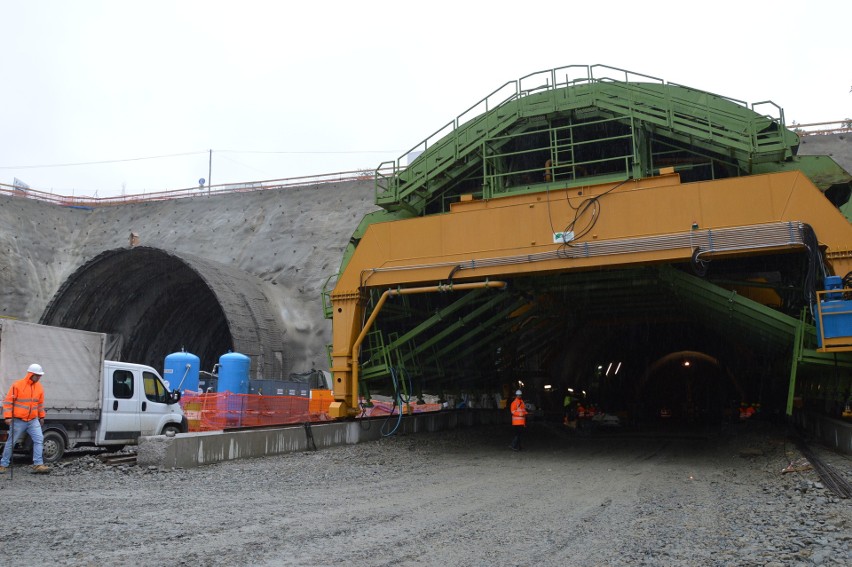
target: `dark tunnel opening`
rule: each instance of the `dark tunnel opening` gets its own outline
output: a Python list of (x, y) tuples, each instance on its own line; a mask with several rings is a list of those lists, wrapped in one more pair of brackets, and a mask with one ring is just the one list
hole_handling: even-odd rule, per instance
[(745, 394), (734, 377), (714, 357), (695, 351), (680, 351), (664, 356), (650, 366), (640, 382), (636, 396), (639, 418), (649, 422), (685, 424), (716, 424), (725, 419), (732, 419), (736, 410), (745, 398)]
[(110, 338), (108, 356), (124, 361), (149, 365), (162, 370), (166, 355), (183, 349), (200, 357), (202, 369), (211, 369), (222, 354), (234, 349), (234, 343), (225, 313), (216, 295), (200, 274), (182, 259), (160, 250), (148, 247), (129, 250), (115, 250), (103, 253), (80, 268), (63, 284), (41, 317), (40, 323), (106, 333)]

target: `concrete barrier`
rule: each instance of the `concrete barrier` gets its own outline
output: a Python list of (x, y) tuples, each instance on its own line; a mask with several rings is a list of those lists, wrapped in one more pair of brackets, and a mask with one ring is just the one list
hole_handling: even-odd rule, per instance
[[(397, 425), (398, 417), (351, 421), (305, 424), (253, 430), (207, 432), (180, 434), (173, 437), (161, 436), (142, 437), (139, 441), (137, 463), (141, 466), (156, 466), (160, 468), (189, 468), (229, 460), (279, 454), (340, 445), (374, 441), (393, 430)], [(396, 434), (411, 434), (506, 422), (506, 412), (497, 410), (458, 410), (404, 416), (399, 423)]]
[(823, 444), (839, 452), (852, 455), (852, 424), (836, 419), (805, 411), (794, 412), (793, 419), (794, 423), (806, 431)]

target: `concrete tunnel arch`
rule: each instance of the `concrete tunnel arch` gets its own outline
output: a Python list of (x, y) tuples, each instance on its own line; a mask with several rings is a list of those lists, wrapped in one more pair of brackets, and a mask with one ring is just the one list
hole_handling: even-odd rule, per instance
[(119, 360), (146, 364), (162, 370), (165, 355), (185, 349), (201, 358), (201, 369), (210, 371), (221, 355), (230, 351), (239, 352), (251, 357), (251, 378), (282, 379), (289, 370), (285, 354), (283, 325), (273, 312), (262, 281), (251, 274), (207, 259), (157, 248), (141, 246), (104, 251), (77, 269), (61, 286), (46, 308), (40, 320), (44, 324), (108, 333), (110, 337), (108, 356)]
[[(657, 359), (647, 367), (638, 382), (636, 388), (637, 399), (645, 398), (645, 392), (652, 380), (667, 367), (674, 365), (681, 366), (686, 361), (701, 363), (716, 369), (716, 380), (725, 380), (736, 393), (737, 401), (745, 400), (745, 391), (734, 373), (724, 364), (718, 358), (702, 352), (691, 350), (682, 350), (667, 354)], [(724, 400), (719, 400), (715, 411), (723, 410)], [(718, 383), (713, 389), (717, 394), (722, 391)]]

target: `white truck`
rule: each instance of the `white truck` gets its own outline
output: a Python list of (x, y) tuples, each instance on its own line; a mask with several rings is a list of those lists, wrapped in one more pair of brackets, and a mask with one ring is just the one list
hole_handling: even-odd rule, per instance
[[(125, 445), (136, 444), (140, 436), (187, 432), (188, 423), (179, 404), (180, 394), (169, 390), (157, 371), (148, 366), (105, 360), (106, 334), (0, 319), (0, 396), (6, 396), (12, 383), (25, 376), (27, 367), (34, 362), (40, 364), (46, 372), (41, 380), (45, 393), (44, 462), (55, 462), (62, 457), (66, 449), (85, 446), (103, 446), (118, 450)], [(0, 420), (0, 444), (5, 443), (9, 435), (5, 423)], [(23, 436), (25, 449), (31, 445), (30, 438)]]

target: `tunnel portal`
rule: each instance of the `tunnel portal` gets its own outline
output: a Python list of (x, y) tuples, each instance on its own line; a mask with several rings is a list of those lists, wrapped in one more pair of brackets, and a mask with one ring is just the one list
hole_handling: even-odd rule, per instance
[(63, 283), (41, 317), (40, 323), (106, 333), (110, 336), (108, 355), (123, 361), (146, 364), (162, 370), (165, 355), (184, 349), (200, 357), (202, 370), (211, 370), (222, 354), (234, 351), (250, 356), (252, 378), (279, 378), (289, 371), (284, 354), (284, 334), (282, 324), (275, 318), (263, 289), (263, 282), (246, 272), (205, 259), (151, 247), (135, 247), (105, 251), (83, 265)]

